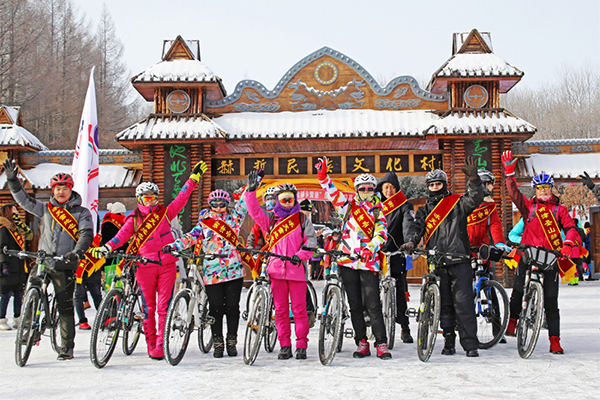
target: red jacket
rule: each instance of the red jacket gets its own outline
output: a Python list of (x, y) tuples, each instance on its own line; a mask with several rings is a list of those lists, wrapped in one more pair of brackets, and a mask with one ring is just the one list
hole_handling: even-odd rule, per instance
[[(484, 220), (477, 224), (469, 225), (467, 227), (471, 247), (479, 247), (483, 244), (490, 244), (490, 234), (493, 242), (491, 246), (500, 242), (504, 242), (504, 238), (503, 234), (502, 225), (496, 208), (494, 211)], [(485, 200), (481, 205), (489, 204)]]
[(554, 195), (550, 200), (543, 202), (535, 197), (530, 200), (525, 197), (518, 189), (514, 176), (506, 177), (506, 183), (510, 197), (522, 215), (525, 225), (521, 243), (536, 246), (542, 246), (546, 248), (552, 248), (546, 237), (543, 229), (536, 215), (536, 210), (539, 205), (544, 205), (552, 212), (560, 229), (565, 233), (565, 240), (569, 240), (574, 243), (579, 240), (579, 234), (575, 228), (575, 224), (566, 207), (560, 204), (560, 199)]

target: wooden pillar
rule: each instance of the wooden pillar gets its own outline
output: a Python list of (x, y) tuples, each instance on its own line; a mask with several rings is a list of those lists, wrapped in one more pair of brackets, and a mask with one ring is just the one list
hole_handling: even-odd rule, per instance
[(462, 170), (465, 164), (465, 159), (466, 155), (465, 148), (465, 140), (460, 139), (454, 141), (454, 157), (453, 168), (451, 172), (452, 176), (453, 184), (453, 193), (460, 194), (464, 193), (466, 190), (466, 177)]
[[(442, 140), (439, 147), (443, 149), (443, 168), (450, 176), (450, 172), (454, 163), (454, 148), (452, 140)], [(448, 180), (448, 190), (453, 191), (452, 179)]]

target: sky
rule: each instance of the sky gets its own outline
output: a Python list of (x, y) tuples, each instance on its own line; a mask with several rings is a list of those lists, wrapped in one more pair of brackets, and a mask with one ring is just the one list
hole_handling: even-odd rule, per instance
[[(272, 89), (280, 79), (296, 62), (324, 46), (333, 48), (358, 62), (379, 81), (388, 81), (397, 76), (411, 75), (425, 86), (433, 73), (451, 56), (453, 32), (468, 32), (474, 28), (491, 34), (494, 53), (526, 73), (518, 87), (537, 89), (555, 80), (562, 68), (600, 67), (600, 2), (596, 0), (506, 0), (498, 1), (476, 0), (431, 1), (373, 0), (305, 0), (294, 2), (275, 0), (171, 0), (104, 0), (115, 24), (116, 34), (124, 46), (124, 61), (133, 77), (161, 60), (163, 40), (174, 39), (179, 35), (188, 40), (200, 40), (201, 61), (222, 79), (228, 93), (232, 92), (238, 82), (245, 79), (253, 79)], [(103, 1), (72, 0), (80, 14), (95, 24), (103, 6)]]

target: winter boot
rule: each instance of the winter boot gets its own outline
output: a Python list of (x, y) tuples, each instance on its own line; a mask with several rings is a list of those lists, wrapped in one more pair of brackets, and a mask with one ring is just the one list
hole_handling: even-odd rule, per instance
[(404, 343), (413, 343), (414, 341), (413, 337), (411, 336), (410, 329), (408, 328), (401, 330), (401, 339), (403, 342)]
[(236, 349), (237, 341), (237, 336), (235, 335), (228, 334), (226, 340), (227, 340), (226, 347), (227, 352), (228, 356), (233, 357), (238, 355), (237, 348)]
[(389, 351), (386, 343), (383, 343), (376, 345), (377, 357), (382, 359), (385, 360), (391, 359), (392, 357), (391, 353)]
[(2, 318), (1, 320), (0, 318), (0, 330), (5, 331), (12, 330), (12, 328), (8, 325), (7, 320), (6, 318)]
[(158, 344), (152, 348), (153, 349), (148, 352), (150, 358), (156, 360), (160, 360), (164, 359), (164, 353), (163, 346)]
[(305, 348), (297, 348), (296, 351), (296, 359), (307, 359), (307, 349)]
[(80, 330), (91, 330), (91, 327), (87, 321), (85, 322), (80, 322), (79, 327)]
[(73, 348), (65, 349), (67, 348), (62, 348), (59, 355), (58, 354), (57, 360), (63, 361), (65, 360), (69, 360), (74, 358), (73, 352)]
[(286, 360), (292, 358), (292, 353), (291, 346), (282, 346), (280, 352), (278, 355), (278, 359), (281, 360)]
[(564, 354), (564, 350), (563, 349), (560, 345), (560, 337), (556, 336), (551, 336), (550, 338), (549, 336), (550, 344), (550, 352), (554, 354)]
[(466, 352), (466, 356), (469, 357), (479, 357), (479, 354), (477, 349), (472, 349), (474, 350), (467, 350)]
[(213, 348), (214, 346), (213, 357), (216, 358), (222, 358), (224, 354), (224, 349), (225, 345), (224, 344), (224, 340), (222, 336), (213, 336)]
[(441, 354), (446, 355), (454, 355), (456, 351), (455, 349), (455, 345), (456, 335), (454, 332), (445, 332), (443, 335), (445, 339), (445, 342), (444, 347)]
[(12, 327), (15, 329), (17, 329), (18, 328), (20, 323), (21, 317), (16, 317), (13, 319), (13, 323)]
[(509, 321), (508, 326), (505, 333), (506, 336), (515, 337), (516, 335), (515, 333), (518, 319), (514, 318), (510, 318)]
[(358, 348), (357, 349), (353, 354), (353, 358), (363, 358), (371, 355), (370, 350), (369, 344), (366, 339), (362, 339), (358, 344)]

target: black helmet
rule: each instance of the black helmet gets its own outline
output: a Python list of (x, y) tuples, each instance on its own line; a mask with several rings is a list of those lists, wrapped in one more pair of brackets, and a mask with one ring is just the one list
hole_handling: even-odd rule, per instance
[(493, 184), (495, 184), (495, 178), (492, 172), (489, 171), (484, 169), (479, 169), (477, 172), (480, 178), (483, 183), (490, 182)]
[(444, 171), (439, 169), (436, 169), (431, 171), (426, 174), (425, 179), (426, 183), (428, 184), (432, 182), (442, 182), (447, 183), (447, 175)]

